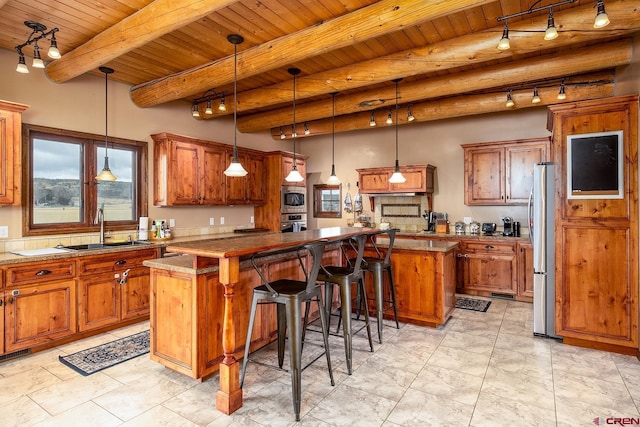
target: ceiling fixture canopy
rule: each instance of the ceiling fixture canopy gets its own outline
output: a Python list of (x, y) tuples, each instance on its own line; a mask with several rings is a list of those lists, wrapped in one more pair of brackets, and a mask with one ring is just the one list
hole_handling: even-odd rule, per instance
[(33, 44), (34, 58), (33, 56), (32, 67), (44, 69), (45, 65), (40, 55), (38, 41), (42, 39), (47, 39), (50, 35), (50, 46), (48, 52), (48, 56), (52, 59), (58, 59), (62, 57), (58, 49), (55, 34), (59, 30), (57, 27), (47, 31), (47, 27), (40, 23), (32, 21), (24, 21), (24, 24), (32, 30), (26, 42), (15, 47), (16, 50), (19, 56), (18, 64), (16, 68), (17, 72), (25, 74), (29, 72), (22, 49), (27, 46)]
[(99, 69), (105, 76), (105, 151), (104, 166), (101, 172), (94, 178), (98, 181), (116, 181), (117, 179), (115, 175), (111, 171), (109, 167), (108, 154), (108, 75), (115, 71), (111, 68), (103, 66), (99, 67)]
[(297, 169), (296, 158), (296, 139), (297, 135), (296, 130), (296, 76), (302, 71), (297, 68), (289, 68), (288, 71), (293, 77), (293, 121), (292, 128), (293, 150), (293, 164), (292, 169), (285, 179), (285, 181), (290, 182), (302, 182), (304, 179), (300, 173)]
[[(229, 34), (227, 40), (234, 45), (234, 109), (233, 113), (234, 123), (234, 137), (233, 156), (231, 162), (228, 167), (224, 172), (225, 176), (236, 177), (242, 177), (247, 175), (248, 173), (241, 164), (238, 159), (237, 140), (237, 45), (243, 42), (244, 38), (242, 36), (235, 34)], [(224, 97), (223, 97), (220, 105), (224, 107)]]
[(390, 178), (388, 182), (391, 183), (402, 183), (406, 182), (406, 178), (402, 174), (400, 170), (398, 156), (398, 103), (399, 95), (398, 84), (403, 79), (396, 79), (392, 81), (394, 81), (396, 86), (396, 94), (395, 101), (396, 99), (395, 114), (395, 147), (396, 153), (395, 168), (394, 172)]

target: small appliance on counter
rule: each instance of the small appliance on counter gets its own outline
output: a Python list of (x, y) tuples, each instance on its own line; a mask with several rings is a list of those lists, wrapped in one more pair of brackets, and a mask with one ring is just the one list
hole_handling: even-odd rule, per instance
[(485, 235), (493, 235), (496, 231), (496, 224), (494, 223), (482, 223), (482, 233)]
[(426, 232), (448, 233), (449, 229), (449, 225), (448, 216), (446, 213), (442, 213), (431, 211), (425, 210), (423, 215), (422, 215), (425, 220), (427, 220), (428, 228), (423, 230)]
[(465, 223), (461, 221), (459, 221), (455, 223), (455, 234), (465, 234)]
[(481, 227), (480, 223), (474, 221), (469, 224), (469, 233), (472, 235), (476, 235), (480, 233)]
[(504, 217), (501, 219), (503, 222), (503, 236), (506, 236), (511, 237), (514, 235), (513, 230), (513, 219), (510, 217)]

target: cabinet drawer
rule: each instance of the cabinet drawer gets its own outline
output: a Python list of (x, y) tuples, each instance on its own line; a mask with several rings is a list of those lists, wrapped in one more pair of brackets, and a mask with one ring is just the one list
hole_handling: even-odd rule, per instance
[(119, 253), (88, 257), (79, 261), (79, 275), (112, 272), (118, 270), (139, 267), (143, 267), (143, 261), (156, 258), (157, 254), (155, 249), (144, 249), (146, 250), (127, 251)]
[(75, 275), (75, 261), (71, 260), (64, 260), (64, 261), (29, 263), (6, 268), (6, 276), (7, 286), (27, 285), (64, 279), (73, 279)]
[(467, 241), (461, 245), (463, 250), (469, 252), (485, 252), (507, 254), (515, 254), (515, 243), (502, 242), (492, 241)]

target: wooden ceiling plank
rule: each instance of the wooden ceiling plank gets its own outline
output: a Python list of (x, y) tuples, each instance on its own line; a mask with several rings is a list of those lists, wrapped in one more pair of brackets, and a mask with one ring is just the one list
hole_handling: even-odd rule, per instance
[(66, 54), (60, 59), (50, 64), (46, 70), (50, 79), (56, 82), (63, 82), (82, 74), (146, 43), (185, 25), (231, 3), (236, 0), (201, 0), (197, 2), (189, 0), (156, 0), (148, 6), (129, 16), (96, 36), (81, 46)]
[[(478, 33), (471, 34), (421, 48), (412, 49), (320, 73), (300, 77), (297, 82), (300, 98), (347, 90), (387, 81), (398, 78), (456, 68), (504, 58), (514, 58), (517, 53), (543, 52), (551, 45), (536, 33), (529, 30), (538, 28), (544, 17), (540, 17), (532, 21), (525, 21), (514, 24), (514, 28), (520, 30), (512, 39), (512, 49), (505, 51), (499, 51), (496, 46), (502, 30), (500, 26)], [(612, 16), (616, 16), (620, 30), (608, 27), (597, 31), (592, 29), (593, 11), (591, 5), (556, 14), (564, 21), (562, 35), (551, 44), (554, 48), (571, 46), (576, 43), (600, 41), (609, 34), (620, 36), (637, 31), (640, 27), (640, 7), (630, 11), (629, 5), (630, 0), (616, 0), (607, 2), (607, 9)], [(290, 89), (285, 82), (247, 92), (238, 93), (238, 103), (239, 111), (274, 105), (290, 98)]]
[[(370, 39), (395, 31), (402, 27), (433, 19), (457, 11), (487, 3), (494, 0), (445, 0), (425, 2), (421, 0), (384, 0), (340, 17), (277, 39), (258, 47), (248, 49), (238, 54), (238, 78), (243, 79), (276, 68), (293, 63), (304, 58), (317, 55), (352, 44), (356, 40)], [(233, 81), (233, 58), (227, 58), (222, 60), (142, 85), (132, 88), (131, 93), (132, 100), (140, 107), (147, 107), (194, 94), (207, 87), (223, 84)]]
[[(627, 64), (631, 62), (633, 49), (631, 40), (628, 39), (592, 47), (588, 47), (559, 54), (552, 54), (514, 63), (502, 64), (480, 70), (407, 83), (401, 85), (402, 103), (408, 103), (425, 99), (442, 97), (466, 93), (489, 88), (504, 87), (522, 82), (558, 78)], [(371, 90), (336, 98), (335, 112), (338, 116), (361, 110), (370, 111), (378, 107), (360, 106), (371, 100), (382, 100), (386, 103), (392, 103), (395, 96), (395, 87), (384, 89)], [(238, 117), (238, 130), (242, 132), (254, 132), (282, 125), (289, 124), (290, 117), (284, 109)], [(299, 121), (309, 121), (331, 116), (331, 101), (323, 100), (312, 103), (300, 104), (296, 109), (296, 116)], [(607, 57), (606, 63), (602, 61), (603, 55)]]

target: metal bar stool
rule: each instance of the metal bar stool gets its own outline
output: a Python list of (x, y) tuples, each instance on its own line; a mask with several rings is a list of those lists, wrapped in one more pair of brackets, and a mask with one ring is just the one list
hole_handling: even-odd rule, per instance
[[(324, 353), (326, 357), (331, 385), (335, 385), (332, 370), (329, 350), (328, 333), (328, 325), (321, 296), (321, 288), (317, 282), (318, 273), (320, 268), (326, 241), (322, 241), (301, 246), (297, 250), (298, 258), (306, 280), (281, 279), (271, 282), (266, 279), (256, 262), (256, 253), (251, 259), (252, 264), (260, 276), (263, 284), (254, 289), (250, 316), (240, 379), (240, 387), (242, 388), (245, 376), (247, 363), (249, 359), (249, 350), (256, 312), (258, 304), (277, 303), (278, 345), (278, 359), (279, 369), (283, 368), (285, 332), (288, 330), (288, 341), (293, 404), (296, 422), (300, 420), (301, 395), (301, 372), (323, 355), (322, 354), (305, 366), (301, 368), (302, 354), (302, 312), (301, 307), (303, 303), (307, 304), (311, 301), (317, 301), (324, 341)], [(312, 258), (312, 266), (307, 273), (301, 253), (303, 249), (308, 250)]]
[[(343, 319), (343, 333), (345, 348), (345, 352), (348, 374), (352, 375), (352, 336), (353, 334), (351, 320), (352, 305), (351, 300), (351, 284), (355, 282), (358, 290), (364, 292), (364, 283), (362, 270), (361, 268), (367, 235), (363, 234), (348, 239), (351, 245), (355, 242), (354, 248), (357, 252), (357, 258), (352, 262), (350, 261), (343, 244), (341, 247), (344, 252), (347, 266), (322, 266), (317, 279), (325, 283), (325, 307), (326, 305), (328, 324), (330, 321), (330, 312), (333, 295), (333, 285), (338, 285), (340, 289), (340, 315)], [(371, 334), (367, 302), (365, 298), (365, 326), (367, 330), (368, 338), (371, 351), (374, 352)]]
[[(397, 329), (399, 329), (398, 315), (395, 294), (395, 286), (393, 277), (392, 266), (390, 259), (397, 229), (391, 229), (387, 230), (381, 230), (369, 236), (372, 247), (375, 249), (377, 256), (369, 257), (367, 256), (363, 257), (362, 268), (364, 273), (369, 272), (373, 273), (373, 287), (375, 295), (375, 302), (377, 317), (379, 343), (382, 343), (384, 312), (393, 309)], [(389, 242), (384, 258), (376, 244), (376, 237), (387, 233)], [(389, 282), (389, 295), (387, 300), (384, 294), (384, 271), (387, 271)], [(359, 313), (362, 301), (368, 299), (364, 293), (360, 294), (360, 289), (358, 289), (357, 305), (358, 309), (357, 318), (359, 318)], [(365, 304), (365, 314), (367, 309)]]

